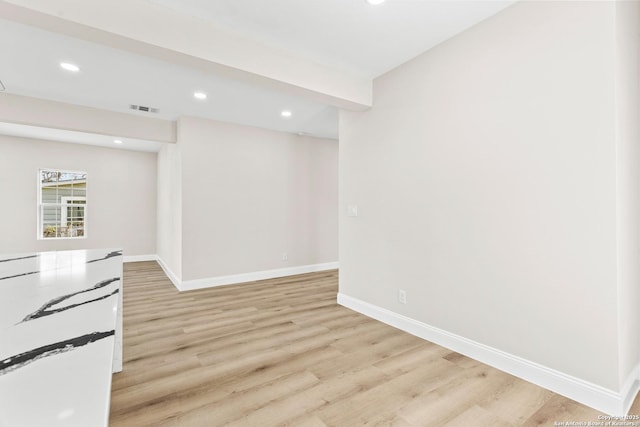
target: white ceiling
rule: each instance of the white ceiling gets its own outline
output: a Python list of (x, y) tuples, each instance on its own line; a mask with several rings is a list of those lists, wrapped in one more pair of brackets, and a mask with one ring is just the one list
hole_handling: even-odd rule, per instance
[[(283, 131), (337, 139), (338, 128), (337, 109), (333, 106), (263, 87), (231, 80), (216, 75), (9, 21), (0, 18), (0, 78), (9, 93), (134, 114), (150, 115), (130, 110), (129, 104), (146, 105), (160, 110), (154, 117), (174, 120), (183, 114)], [(199, 17), (218, 27), (327, 65), (371, 77), (377, 76), (401, 64), (513, 3), (515, 1), (470, 1), (388, 0), (384, 5), (374, 6), (360, 0), (146, 0), (175, 11)], [(29, 135), (29, 127), (4, 126), (0, 126), (0, 133), (19, 132), (21, 136), (43, 138), (42, 130)], [(81, 67), (80, 73), (73, 74), (59, 68), (60, 61), (73, 62)], [(207, 92), (208, 99), (200, 102), (192, 97), (195, 90)], [(285, 108), (294, 113), (290, 119), (283, 119), (279, 114)], [(54, 132), (49, 139), (64, 140), (64, 133)], [(78, 142), (78, 136), (69, 133), (69, 142)]]
[(384, 4), (373, 6), (362, 0), (147, 0), (153, 3), (168, 7), (178, 12), (201, 18), (221, 27), (273, 46), (285, 49), (318, 62), (357, 72), (369, 77), (377, 77), (514, 3), (516, 1), (472, 0), (388, 0)]
[[(8, 93), (52, 100), (91, 107), (152, 117), (174, 120), (183, 115), (198, 116), (287, 132), (301, 132), (320, 137), (337, 138), (337, 110), (329, 106), (273, 90), (230, 80), (202, 71), (166, 62), (5, 20), (0, 19), (0, 77)], [(128, 108), (132, 104), (158, 108), (158, 114), (135, 112)], [(79, 65), (81, 71), (76, 74), (61, 69), (59, 64), (62, 60)], [(208, 93), (207, 101), (194, 100), (193, 94), (197, 90)], [(290, 109), (295, 114), (287, 121), (279, 115), (282, 109)]]

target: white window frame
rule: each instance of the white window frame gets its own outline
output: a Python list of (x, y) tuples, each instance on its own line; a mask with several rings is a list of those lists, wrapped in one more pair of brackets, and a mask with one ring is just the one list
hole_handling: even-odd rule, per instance
[[(66, 209), (69, 205), (73, 206), (74, 205), (67, 202), (78, 201), (83, 201), (85, 202), (83, 206), (86, 212), (86, 197), (66, 196), (61, 196), (61, 205), (63, 209), (61, 211), (61, 222), (66, 223), (68, 219), (67, 209)], [(86, 213), (85, 215), (85, 223), (86, 221)]]
[(88, 181), (88, 173), (84, 171), (75, 171), (56, 168), (42, 168), (38, 170), (37, 179), (37, 240), (79, 240), (86, 239), (88, 235), (87, 225), (88, 209), (87, 201), (88, 197), (88, 183), (85, 182), (85, 197), (69, 196), (62, 196), (59, 205), (61, 208), (61, 223), (66, 222), (67, 216), (66, 207), (67, 201), (80, 200), (84, 200), (84, 225), (83, 236), (55, 237), (44, 237), (43, 219), (43, 207), (45, 206), (42, 201), (42, 181), (41, 183), (42, 172), (55, 172), (75, 174), (83, 174), (87, 177), (84, 181)]

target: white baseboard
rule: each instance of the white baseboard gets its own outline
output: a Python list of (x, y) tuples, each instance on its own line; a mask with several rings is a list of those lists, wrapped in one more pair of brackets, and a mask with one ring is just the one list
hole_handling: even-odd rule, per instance
[(166, 264), (159, 255), (158, 257), (157, 255), (156, 259), (158, 263), (166, 275), (175, 287), (179, 290), (181, 290), (180, 288), (182, 283), (181, 279), (177, 277), (177, 275), (173, 273), (173, 272)]
[(640, 363), (638, 363), (629, 375), (626, 382), (622, 388), (621, 395), (623, 398), (622, 407), (626, 410), (624, 414), (627, 414), (640, 390)]
[(339, 293), (338, 298), (338, 304), (409, 333), (452, 350), (547, 389), (610, 415), (619, 416), (627, 414), (640, 387), (640, 365), (638, 365), (630, 375), (621, 392), (616, 392), (589, 382), (538, 364), (522, 358), (451, 333), (355, 298)]
[(278, 269), (237, 274), (233, 275), (222, 276), (193, 280), (183, 281), (178, 285), (174, 281), (174, 285), (181, 291), (193, 290), (255, 281), (315, 272), (336, 269), (338, 268), (338, 262), (326, 263), (300, 266)]
[(123, 262), (127, 263), (132, 262), (155, 261), (158, 259), (158, 256), (154, 254), (150, 255), (144, 255), (124, 256), (123, 258)]

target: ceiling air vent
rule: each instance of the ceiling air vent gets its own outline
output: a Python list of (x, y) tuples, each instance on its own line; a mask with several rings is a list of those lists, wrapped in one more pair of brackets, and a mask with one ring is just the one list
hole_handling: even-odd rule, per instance
[(138, 111), (153, 113), (157, 113), (159, 109), (155, 108), (146, 106), (139, 105), (135, 105), (131, 104), (130, 107), (130, 109)]

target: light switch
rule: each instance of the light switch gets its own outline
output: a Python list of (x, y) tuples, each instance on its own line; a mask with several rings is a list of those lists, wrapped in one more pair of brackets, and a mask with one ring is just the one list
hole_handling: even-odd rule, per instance
[(347, 216), (352, 217), (357, 217), (358, 215), (358, 206), (356, 205), (348, 205), (347, 210)]

